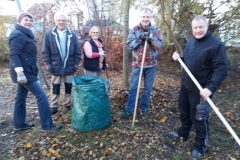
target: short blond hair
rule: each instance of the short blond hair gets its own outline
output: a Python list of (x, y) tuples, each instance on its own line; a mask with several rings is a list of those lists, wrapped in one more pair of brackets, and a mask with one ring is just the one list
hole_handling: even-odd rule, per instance
[(203, 20), (207, 25), (208, 23), (208, 21), (206, 17), (202, 15), (196, 15), (192, 21), (192, 22), (195, 21)]
[(93, 30), (98, 30), (98, 33), (100, 31), (98, 27), (94, 26), (89, 30), (89, 35), (91, 38)]

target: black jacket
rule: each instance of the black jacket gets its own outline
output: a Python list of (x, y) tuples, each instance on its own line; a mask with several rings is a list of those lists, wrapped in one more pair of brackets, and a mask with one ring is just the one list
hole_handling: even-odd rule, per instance
[[(224, 45), (220, 40), (215, 37), (208, 31), (204, 37), (200, 39), (193, 39), (184, 45), (184, 54), (183, 58), (184, 62), (188, 68), (203, 88), (207, 88), (213, 93), (215, 92), (222, 82), (227, 76), (227, 61), (226, 50)], [(189, 90), (195, 91), (199, 91), (195, 84), (193, 82), (188, 75), (185, 70), (183, 70), (182, 75), (182, 85), (183, 85)]]
[(13, 30), (9, 37), (10, 60), (10, 72), (11, 78), (14, 83), (17, 83), (17, 76), (15, 71), (14, 68), (19, 67), (23, 67), (24, 73), (27, 79), (27, 82), (31, 82), (39, 80), (38, 79), (38, 70), (36, 62), (37, 62), (37, 48), (32, 31), (18, 24), (15, 25), (15, 30)]
[[(93, 58), (88, 58), (85, 53), (84, 51), (84, 57), (83, 68), (89, 71), (98, 71), (100, 70), (99, 65), (99, 57)], [(92, 47), (92, 52), (97, 53), (99, 53), (98, 47), (97, 46), (93, 40), (91, 39), (89, 40), (88, 40)], [(103, 67), (102, 69), (104, 70), (106, 65), (106, 61), (104, 57), (103, 63)], [(101, 43), (103, 42), (99, 39), (98, 38), (99, 42), (101, 42)], [(104, 46), (103, 49), (104, 51)]]
[(56, 76), (69, 75), (73, 75), (76, 70), (81, 58), (80, 44), (79, 43), (77, 37), (71, 30), (67, 29), (67, 38), (66, 43), (67, 41), (66, 47), (67, 49), (66, 58), (62, 59), (60, 52), (60, 47), (59, 38), (56, 27), (52, 29), (48, 30), (45, 34), (42, 50), (42, 55), (43, 61), (47, 64), (51, 65), (52, 68), (51, 73)]

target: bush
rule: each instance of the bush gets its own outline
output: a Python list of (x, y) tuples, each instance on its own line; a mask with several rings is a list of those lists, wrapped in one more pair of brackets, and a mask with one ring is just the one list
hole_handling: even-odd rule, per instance
[[(116, 38), (115, 38), (107, 44), (105, 44), (105, 48), (107, 52), (106, 51), (107, 55), (106, 60), (109, 66), (109, 69), (120, 71), (118, 70), (122, 70), (123, 62), (123, 39), (122, 37), (118, 37)], [(129, 51), (129, 64), (131, 64), (131, 54)]]
[(9, 52), (8, 43), (7, 39), (0, 39), (0, 62), (5, 62), (9, 60)]
[(240, 48), (234, 47), (227, 47), (228, 63), (228, 79), (232, 80), (235, 79), (239, 79), (240, 77), (240, 62), (239, 64), (240, 60)]

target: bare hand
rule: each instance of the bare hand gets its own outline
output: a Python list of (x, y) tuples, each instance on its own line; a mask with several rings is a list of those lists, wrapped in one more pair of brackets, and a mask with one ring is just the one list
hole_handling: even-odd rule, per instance
[(175, 51), (172, 56), (173, 60), (175, 61), (179, 60), (177, 59), (181, 57), (180, 56), (178, 52), (176, 51)]
[(204, 88), (204, 89), (200, 91), (200, 95), (204, 98), (205, 101), (212, 93), (208, 88)]

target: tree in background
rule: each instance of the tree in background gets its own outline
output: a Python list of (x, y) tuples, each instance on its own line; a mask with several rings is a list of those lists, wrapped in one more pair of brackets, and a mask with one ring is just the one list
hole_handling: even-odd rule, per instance
[(82, 37), (86, 36), (87, 37), (89, 29), (93, 26), (96, 26), (100, 28), (101, 34), (100, 38), (102, 39), (104, 44), (107, 55), (106, 59), (110, 69), (115, 69), (117, 70), (122, 69), (123, 55), (122, 56), (123, 42), (122, 38), (123, 36), (123, 27), (122, 23), (123, 19), (123, 12), (124, 14), (123, 6), (124, 8), (123, 0), (82, 0), (87, 7), (87, 11), (88, 17), (86, 22), (82, 30)]
[[(227, 0), (219, 1), (213, 0), (207, 1), (201, 0), (180, 0), (182, 1), (176, 0), (152, 0), (148, 2), (153, 6), (153, 7), (156, 12), (155, 17), (155, 22), (163, 29), (165, 37), (165, 44), (170, 45), (173, 43), (176, 49), (181, 51), (182, 45), (182, 41), (188, 41), (192, 38), (191, 29), (191, 21), (196, 14), (202, 14), (206, 16), (209, 20), (210, 25), (209, 28), (215, 35), (221, 38), (224, 43), (225, 41), (223, 37), (230, 32), (234, 31), (235, 35), (239, 35), (240, 30), (236, 31), (236, 25), (233, 25), (233, 22), (239, 17), (240, 13), (240, 3), (232, 0)], [(233, 39), (238, 36), (228, 36), (229, 38)], [(229, 10), (222, 10), (227, 7)], [(227, 27), (229, 25), (233, 28)], [(223, 29), (225, 30), (223, 33)], [(235, 33), (238, 32), (238, 34)]]
[(0, 15), (0, 61), (7, 61), (9, 58), (9, 54), (8, 41), (7, 37), (10, 32), (13, 28), (13, 27), (16, 22), (16, 17), (14, 16), (6, 16)]
[[(228, 50), (229, 64), (229, 71), (233, 71), (237, 74), (237, 78), (240, 78), (240, 63), (235, 60), (240, 60), (240, 50), (239, 46), (240, 38), (239, 20), (240, 12), (240, 1), (230, 0), (178, 0), (148, 0), (148, 5), (152, 6), (155, 13), (154, 18), (155, 23), (162, 29), (164, 38), (165, 50), (166, 53), (172, 54), (175, 49), (182, 53), (183, 44), (188, 41), (192, 38), (191, 22), (194, 16), (198, 14), (204, 14), (208, 19), (210, 24), (209, 29), (213, 34), (221, 39), (226, 45)], [(141, 7), (140, 5), (144, 0), (136, 0), (136, 7)]]
[(129, 69), (128, 64), (129, 66), (129, 53), (127, 49), (126, 43), (129, 32), (129, 14), (130, 4), (130, 0), (125, 0), (124, 18), (124, 24), (123, 41), (123, 46), (124, 44), (123, 49), (123, 87), (128, 87), (129, 83), (129, 75), (128, 73)]

